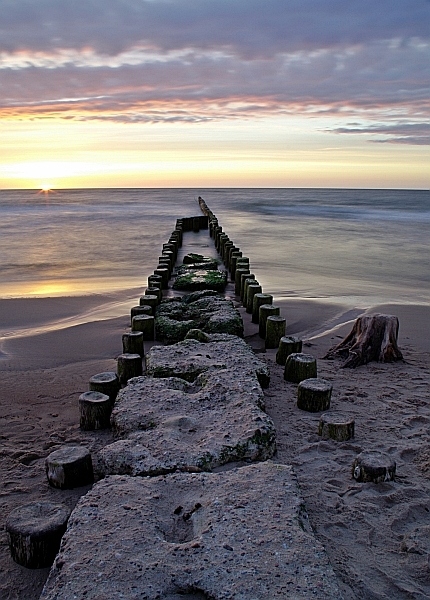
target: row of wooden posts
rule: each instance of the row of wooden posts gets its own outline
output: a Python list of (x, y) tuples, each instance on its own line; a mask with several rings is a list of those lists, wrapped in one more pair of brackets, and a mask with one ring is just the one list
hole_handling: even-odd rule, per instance
[[(167, 243), (163, 245), (158, 264), (153, 274), (148, 277), (148, 287), (140, 298), (139, 305), (131, 308), (131, 330), (122, 336), (123, 353), (117, 358), (117, 372), (103, 372), (92, 376), (89, 381), (89, 390), (79, 396), (80, 426), (82, 430), (95, 430), (109, 428), (111, 413), (118, 393), (122, 385), (126, 385), (130, 378), (141, 375), (143, 371), (144, 341), (153, 341), (155, 334), (155, 311), (162, 298), (163, 290), (167, 289), (169, 280), (174, 267), (184, 231), (197, 231), (208, 226), (208, 218), (203, 216), (179, 219)], [(6, 529), (11, 557), (19, 564), (28, 568), (44, 568), (51, 565), (58, 551), (70, 514), (70, 509), (64, 505), (51, 502), (41, 501), (18, 507), (6, 519)], [(45, 460), (45, 469), (48, 482), (51, 486), (62, 490), (85, 486), (93, 483), (94, 475), (91, 454), (89, 450), (83, 446), (65, 446), (51, 453)]]
[(317, 366), (316, 359), (311, 355), (302, 353), (302, 340), (294, 336), (286, 336), (286, 318), (280, 314), (280, 307), (273, 304), (273, 295), (264, 293), (262, 287), (251, 270), (249, 258), (244, 256), (239, 248), (234, 243), (222, 228), (217, 218), (203, 199), (199, 196), (199, 204), (202, 211), (209, 219), (209, 232), (214, 241), (215, 246), (231, 276), (231, 280), (235, 285), (235, 294), (240, 297), (243, 305), (247, 313), (251, 314), (252, 322), (259, 325), (259, 335), (265, 342), (265, 349), (277, 349), (276, 358), (277, 364), (284, 366), (284, 380), (299, 384), (298, 391), (298, 408), (315, 412), (326, 410), (330, 407), (330, 402), (332, 387), (330, 383), (321, 379), (317, 380)]
[[(122, 336), (123, 353), (117, 359), (117, 372), (105, 372), (94, 375), (89, 381), (89, 391), (79, 396), (80, 426), (83, 430), (94, 430), (110, 427), (110, 417), (119, 389), (132, 378), (143, 374), (144, 341), (155, 340), (155, 312), (169, 281), (176, 262), (184, 231), (197, 231), (208, 228), (217, 250), (230, 273), (236, 295), (240, 296), (247, 313), (252, 314), (252, 322), (259, 325), (259, 334), (265, 341), (266, 349), (277, 348), (276, 362), (284, 367), (284, 379), (298, 384), (297, 403), (299, 408), (312, 412), (326, 411), (330, 406), (332, 387), (330, 383), (317, 377), (316, 359), (312, 355), (302, 354), (302, 341), (294, 336), (286, 336), (286, 319), (280, 315), (280, 308), (273, 304), (273, 295), (263, 293), (262, 288), (251, 271), (249, 261), (223, 230), (218, 221), (203, 199), (198, 197), (203, 216), (179, 219), (167, 243), (163, 246), (157, 267), (148, 278), (148, 286), (138, 305), (131, 309), (131, 330)], [(17, 563), (29, 568), (43, 568), (51, 565), (57, 552), (71, 511), (63, 505), (49, 502), (35, 502), (15, 509), (7, 518), (6, 527), (11, 555)], [(94, 480), (90, 450), (80, 446), (66, 446), (51, 453), (44, 462), (49, 485), (61, 489), (79, 487), (91, 484)], [(367, 452), (359, 455), (353, 463), (352, 474), (357, 481), (388, 481), (394, 478), (396, 465), (390, 458), (377, 453)], [(320, 418), (319, 435), (340, 440), (348, 439), (354, 435), (354, 421), (345, 419), (343, 414), (327, 413)]]
[[(299, 409), (311, 412), (327, 411), (330, 407), (332, 384), (328, 381), (317, 377), (317, 367), (316, 360), (312, 355), (302, 353), (302, 341), (294, 336), (286, 336), (286, 319), (280, 315), (280, 309), (273, 304), (273, 295), (265, 294), (251, 270), (248, 258), (243, 256), (240, 250), (223, 230), (214, 214), (200, 196), (199, 203), (203, 213), (208, 216), (210, 234), (218, 251), (231, 275), (231, 279), (235, 284), (235, 293), (240, 296), (247, 313), (252, 314), (252, 322), (259, 325), (259, 335), (265, 340), (265, 349), (277, 348), (276, 359), (277, 364), (284, 366), (284, 379), (289, 382), (297, 383), (297, 405)], [(361, 452), (352, 463), (352, 477), (359, 482), (372, 482), (376, 483), (394, 480), (396, 469), (396, 462), (388, 455), (375, 450)], [(339, 411), (331, 411), (321, 415), (317, 433), (324, 438), (329, 438), (339, 441), (346, 441), (355, 435), (355, 420)]]

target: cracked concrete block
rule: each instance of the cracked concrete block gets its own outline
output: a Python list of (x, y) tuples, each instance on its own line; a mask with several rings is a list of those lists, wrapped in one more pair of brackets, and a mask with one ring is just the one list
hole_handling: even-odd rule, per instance
[(258, 359), (246, 342), (237, 336), (226, 334), (210, 334), (208, 343), (202, 343), (195, 340), (186, 340), (167, 347), (153, 346), (146, 356), (146, 374), (153, 377), (178, 377), (190, 382), (194, 381), (201, 373), (211, 370), (224, 369), (232, 370), (232, 381), (238, 374), (255, 374), (263, 388), (268, 388), (270, 381), (270, 374), (267, 365)]
[(115, 435), (121, 439), (104, 447), (98, 454), (98, 469), (101, 475), (124, 474), (135, 476), (152, 476), (180, 470), (209, 471), (230, 462), (248, 462), (272, 458), (276, 449), (276, 433), (272, 419), (260, 409), (264, 404), (264, 397), (257, 379), (254, 375), (239, 375), (235, 380), (229, 370), (219, 370), (210, 374), (203, 374), (192, 384), (178, 378), (159, 379), (150, 377), (133, 378), (124, 389), (120, 391), (111, 416), (111, 424)]
[(234, 307), (232, 302), (218, 295), (207, 295), (208, 289), (206, 291), (185, 296), (182, 300), (164, 302), (157, 308), (156, 317), (156, 336), (158, 340), (170, 344), (183, 340), (190, 329), (200, 329), (206, 333), (226, 333), (243, 337), (243, 322), (240, 314)]
[(180, 473), (145, 479), (122, 476), (111, 476), (99, 482), (78, 503), (72, 514), (58, 554), (42, 593), (41, 600), (55, 600), (117, 598), (125, 600), (267, 600), (291, 598), (298, 600), (341, 600), (342, 596), (334, 573), (323, 547), (314, 535), (291, 467), (268, 461), (220, 473)]

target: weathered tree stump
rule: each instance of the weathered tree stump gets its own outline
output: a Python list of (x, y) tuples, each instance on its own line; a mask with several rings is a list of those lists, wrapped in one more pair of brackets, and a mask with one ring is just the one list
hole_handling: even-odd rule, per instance
[(92, 460), (90, 451), (86, 448), (82, 446), (66, 446), (51, 453), (45, 460), (45, 468), (48, 481), (51, 486), (60, 489), (71, 489), (84, 486), (93, 483), (94, 479)]
[(120, 390), (120, 384), (118, 376), (115, 372), (102, 372), (91, 377), (89, 381), (89, 391), (96, 391), (109, 396), (112, 405), (112, 407), (114, 403), (119, 390)]
[(262, 304), (259, 309), (259, 337), (265, 340), (266, 334), (266, 328), (267, 318), (270, 316), (280, 316), (280, 307), (276, 306), (272, 304)]
[(288, 357), (285, 364), (284, 379), (289, 382), (298, 383), (306, 379), (315, 378), (317, 377), (317, 368), (316, 359), (311, 355), (300, 353), (291, 353)]
[(332, 391), (332, 384), (326, 380), (319, 378), (310, 378), (301, 381), (298, 386), (297, 395), (297, 407), (308, 412), (318, 412), (329, 409)]
[(280, 339), (285, 335), (286, 323), (286, 319), (278, 315), (271, 315), (267, 317), (266, 325), (265, 348), (268, 349), (278, 348)]
[(268, 305), (273, 303), (273, 296), (269, 294), (260, 293), (256, 293), (253, 298), (252, 313), (252, 323), (259, 324), (259, 312), (260, 306), (265, 304), (269, 304)]
[(154, 316), (144, 314), (133, 317), (132, 322), (132, 331), (138, 331), (142, 332), (144, 341), (150, 341), (154, 340), (155, 330), (155, 320)]
[(138, 354), (131, 354), (125, 353), (118, 356), (117, 360), (117, 364), (118, 376), (121, 384), (126, 385), (129, 379), (140, 376), (143, 374), (142, 357)]
[(135, 317), (141, 315), (147, 315), (152, 316), (152, 309), (150, 306), (144, 305), (140, 305), (138, 306), (132, 307), (130, 311), (130, 315), (131, 325), (133, 321), (134, 316)]
[(70, 509), (62, 504), (56, 504), (49, 502), (35, 502), (17, 508), (8, 515), (6, 522), (6, 529), (11, 556), (15, 562), (27, 568), (33, 569), (44, 568), (51, 566), (59, 549), (62, 537), (65, 532), (70, 514)]
[(296, 337), (292, 336), (282, 336), (279, 342), (278, 350), (276, 356), (276, 363), (284, 367), (288, 356), (293, 353), (302, 353), (302, 340)]
[(334, 347), (325, 355), (324, 359), (332, 359), (336, 357), (346, 358), (342, 368), (348, 367), (354, 368), (360, 365), (366, 364), (371, 361), (384, 362), (391, 362), (403, 359), (403, 356), (397, 345), (399, 322), (397, 317), (393, 315), (373, 314), (363, 315), (356, 320), (352, 330), (344, 339), (344, 340)]
[(395, 479), (396, 465), (394, 460), (387, 454), (377, 451), (362, 451), (355, 459), (352, 466), (352, 475), (355, 480), (359, 482), (372, 482), (377, 483), (391, 481)]
[(259, 282), (255, 282), (255, 283), (248, 284), (246, 292), (246, 294), (244, 297), (244, 303), (246, 307), (246, 312), (250, 314), (252, 313), (253, 301), (254, 295), (258, 293), (262, 293), (262, 286), (257, 283)]
[(123, 354), (139, 354), (142, 358), (144, 355), (143, 332), (136, 331), (123, 334), (122, 336)]
[(145, 294), (145, 295), (140, 298), (140, 306), (146, 306), (150, 307), (152, 312), (150, 314), (154, 315), (159, 302), (158, 300), (158, 296)]
[(318, 434), (324, 439), (332, 439), (338, 441), (345, 441), (354, 437), (355, 433), (355, 420), (342, 413), (334, 410), (333, 412), (325, 413), (321, 415), (318, 428)]
[(90, 391), (82, 394), (79, 398), (80, 422), (81, 429), (88, 431), (109, 428), (110, 426), (110, 417), (112, 409), (112, 404), (108, 395), (95, 391)]

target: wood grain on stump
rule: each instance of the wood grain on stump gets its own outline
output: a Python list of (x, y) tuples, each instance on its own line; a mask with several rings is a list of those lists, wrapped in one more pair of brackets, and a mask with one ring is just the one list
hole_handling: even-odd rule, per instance
[(16, 563), (31, 569), (45, 568), (51, 566), (59, 549), (62, 536), (65, 532), (70, 511), (65, 505), (48, 502), (36, 502), (16, 508), (6, 519), (6, 529), (11, 556)]
[(115, 372), (103, 372), (92, 376), (89, 381), (89, 391), (96, 391), (108, 395), (113, 406), (117, 395), (120, 389), (120, 382), (118, 377)]
[(306, 379), (317, 377), (317, 367), (316, 360), (312, 355), (301, 353), (293, 353), (288, 356), (285, 364), (284, 375), (284, 379), (289, 382), (298, 383)]
[(126, 353), (118, 356), (117, 361), (117, 367), (119, 380), (122, 385), (126, 385), (129, 379), (140, 376), (143, 372), (142, 357), (138, 354), (132, 354)]
[(259, 309), (259, 337), (265, 340), (266, 334), (266, 328), (267, 318), (270, 316), (280, 316), (280, 307), (272, 304), (262, 304)]
[(403, 359), (403, 356), (397, 345), (399, 322), (397, 317), (393, 315), (373, 314), (363, 315), (356, 320), (350, 333), (346, 336), (342, 342), (330, 349), (324, 358), (331, 359), (338, 357), (346, 359), (342, 366), (353, 368), (367, 363), (371, 361), (384, 362), (391, 362)]
[(298, 386), (297, 395), (297, 407), (308, 412), (318, 412), (329, 409), (332, 391), (332, 384), (326, 380), (319, 378), (310, 378), (301, 381)]
[(354, 419), (338, 411), (334, 411), (321, 415), (318, 428), (318, 434), (324, 439), (332, 439), (338, 441), (345, 441), (354, 437), (355, 431), (355, 423)]
[(129, 332), (122, 335), (122, 339), (123, 351), (124, 354), (139, 354), (142, 358), (144, 355), (143, 332), (139, 331)]
[(48, 481), (51, 486), (60, 489), (71, 489), (84, 486), (93, 483), (94, 479), (93, 469), (91, 455), (89, 450), (82, 446), (66, 446), (51, 453), (45, 460), (45, 468)]
[(266, 329), (265, 344), (266, 349), (271, 349), (278, 348), (280, 339), (285, 335), (286, 323), (286, 319), (278, 315), (271, 315), (267, 317), (266, 325)]
[(284, 367), (287, 358), (290, 354), (295, 353), (302, 353), (302, 340), (296, 337), (292, 336), (282, 336), (279, 342), (278, 350), (276, 356), (276, 363)]
[(395, 479), (396, 464), (390, 455), (377, 451), (364, 451), (355, 458), (352, 467), (352, 475), (355, 480), (359, 482), (370, 482), (377, 483), (391, 481)]
[(94, 391), (90, 391), (82, 394), (79, 398), (80, 422), (81, 429), (86, 430), (93, 430), (109, 428), (110, 426), (110, 416), (112, 409), (112, 404), (108, 395)]

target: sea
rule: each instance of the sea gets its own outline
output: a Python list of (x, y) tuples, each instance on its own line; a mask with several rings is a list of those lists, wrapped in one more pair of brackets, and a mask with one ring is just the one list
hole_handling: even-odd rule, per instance
[(130, 189), (70, 189), (45, 192), (34, 190), (0, 190), (0, 298), (44, 297), (100, 294), (146, 286), (147, 277), (156, 267), (162, 246), (174, 229), (177, 218), (199, 215), (198, 196), (203, 198), (233, 242), (250, 258), (252, 270), (266, 291), (280, 298), (309, 298), (361, 307), (387, 303), (403, 303), (430, 305), (430, 195), (428, 190), (300, 189)]

